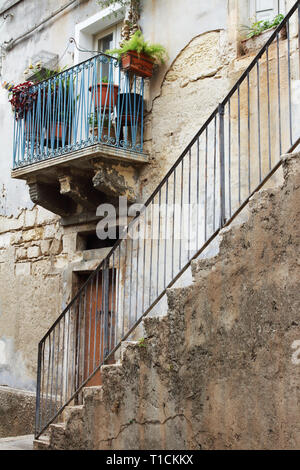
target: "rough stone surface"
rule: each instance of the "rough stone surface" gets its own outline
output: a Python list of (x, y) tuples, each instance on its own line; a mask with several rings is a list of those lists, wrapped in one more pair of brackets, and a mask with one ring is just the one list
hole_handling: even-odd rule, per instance
[(15, 275), (18, 276), (29, 276), (31, 272), (31, 263), (25, 262), (27, 263), (19, 263), (15, 265)]
[[(19, 436), (34, 432), (35, 402), (35, 394), (25, 391), (13, 389), (14, 388), (0, 386), (0, 437)], [(1, 451), (1, 444), (0, 449)]]
[(56, 226), (51, 224), (46, 226), (44, 232), (44, 239), (54, 238), (56, 233), (57, 228)]
[[(17, 260), (23, 260), (27, 258), (27, 249), (23, 247), (16, 249), (16, 256)], [(29, 255), (28, 257), (30, 257)]]
[(37, 214), (37, 211), (35, 207), (34, 209), (30, 211), (26, 211), (25, 216), (24, 227), (29, 228), (35, 226)]
[(51, 240), (42, 240), (41, 243), (41, 250), (42, 254), (47, 256), (48, 254), (49, 256), (50, 252)]
[(86, 388), (84, 392), (84, 407), (71, 409), (65, 423), (51, 429), (50, 448), (131, 449), (297, 449), (300, 445), (299, 405), (300, 353), (300, 298), (299, 285), (300, 263), (299, 201), (300, 197), (300, 154), (284, 159), (283, 165), (285, 181), (280, 188), (261, 191), (252, 198), (249, 209), (249, 219), (241, 225), (224, 230), (219, 254), (212, 259), (195, 261), (193, 267), (194, 283), (189, 287), (170, 290), (168, 294), (169, 310), (164, 318), (144, 318), (145, 341), (133, 344), (128, 343), (121, 364), (102, 366), (102, 386)]
[(24, 242), (29, 242), (41, 239), (42, 237), (43, 230), (40, 226), (39, 228), (27, 230), (23, 232), (23, 238)]
[(19, 436), (12, 438), (6, 438), (0, 439), (0, 451), (5, 450), (33, 450), (33, 442), (34, 436), (32, 435), (25, 435), (23, 436)]
[(35, 258), (40, 256), (41, 252), (40, 247), (38, 246), (32, 246), (28, 248), (27, 253), (28, 258)]
[(62, 241), (57, 239), (54, 239), (51, 244), (50, 250), (50, 254), (57, 255), (62, 251)]
[(108, 196), (112, 198), (117, 198), (120, 196), (126, 196), (129, 202), (135, 202), (137, 198), (137, 194), (138, 190), (134, 180), (135, 180), (135, 172), (133, 168), (125, 167), (120, 165), (117, 167), (110, 166), (106, 164), (102, 165), (98, 164), (98, 168), (93, 178), (93, 185), (97, 190), (102, 192)]

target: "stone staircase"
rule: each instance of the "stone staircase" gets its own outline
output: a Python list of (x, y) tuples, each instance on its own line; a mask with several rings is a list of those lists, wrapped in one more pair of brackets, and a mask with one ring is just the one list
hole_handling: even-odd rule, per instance
[(281, 187), (262, 190), (253, 196), (249, 204), (249, 219), (238, 226), (232, 226), (222, 230), (219, 254), (213, 258), (193, 261), (192, 269), (194, 282), (191, 286), (168, 290), (168, 314), (163, 317), (146, 317), (143, 322), (145, 337), (137, 342), (123, 343), (119, 364), (101, 366), (103, 385), (83, 389), (83, 406), (68, 406), (65, 410), (63, 423), (50, 425), (49, 438), (36, 440), (34, 445), (36, 449), (239, 449), (292, 449), (300, 447), (300, 423), (298, 418), (300, 397), (300, 367), (296, 348), (300, 339), (300, 153), (282, 157), (284, 181)]

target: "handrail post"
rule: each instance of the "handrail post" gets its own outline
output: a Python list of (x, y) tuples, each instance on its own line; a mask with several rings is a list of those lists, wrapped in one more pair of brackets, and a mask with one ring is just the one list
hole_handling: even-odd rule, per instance
[(220, 165), (220, 228), (222, 228), (226, 222), (225, 213), (225, 151), (224, 128), (224, 105), (219, 103), (219, 111), (218, 109), (219, 117), (219, 143)]
[(41, 381), (41, 372), (42, 352), (42, 345), (43, 344), (39, 343), (38, 347), (38, 351), (37, 372), (37, 379), (36, 400), (36, 404), (35, 425), (35, 435), (36, 437), (39, 432), (40, 428), (39, 424), (40, 410), (40, 401)]

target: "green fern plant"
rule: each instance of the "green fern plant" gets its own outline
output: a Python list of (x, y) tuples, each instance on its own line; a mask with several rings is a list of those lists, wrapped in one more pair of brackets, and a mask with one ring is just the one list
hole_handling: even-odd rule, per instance
[(122, 55), (126, 54), (129, 51), (136, 51), (139, 55), (144, 54), (148, 56), (157, 63), (164, 63), (166, 58), (168, 57), (165, 47), (159, 44), (151, 44), (144, 39), (143, 33), (139, 30), (127, 41), (124, 41), (121, 47), (115, 49), (107, 50), (106, 53), (112, 55), (116, 55), (120, 59)]

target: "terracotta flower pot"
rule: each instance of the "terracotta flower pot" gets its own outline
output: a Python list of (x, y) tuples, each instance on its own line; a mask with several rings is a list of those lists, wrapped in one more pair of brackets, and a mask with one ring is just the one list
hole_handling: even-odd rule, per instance
[(113, 108), (117, 103), (118, 92), (119, 86), (117, 85), (111, 85), (107, 83), (98, 83), (96, 87), (90, 86), (88, 91), (92, 92), (92, 98), (94, 101), (95, 108), (97, 108), (100, 104), (103, 109), (104, 107), (108, 108), (110, 103)]
[(54, 139), (57, 140), (62, 141), (63, 136), (63, 132), (65, 132), (65, 141), (67, 142), (69, 134), (69, 126), (67, 123), (61, 122), (51, 122), (49, 127), (46, 130), (45, 135), (46, 133), (45, 139), (46, 139), (50, 140), (54, 135)]
[(123, 70), (131, 72), (138, 76), (145, 78), (149, 78), (153, 75), (153, 70), (154, 60), (147, 55), (143, 54), (144, 53), (139, 54), (135, 51), (128, 51), (126, 54), (122, 55), (121, 61)]

